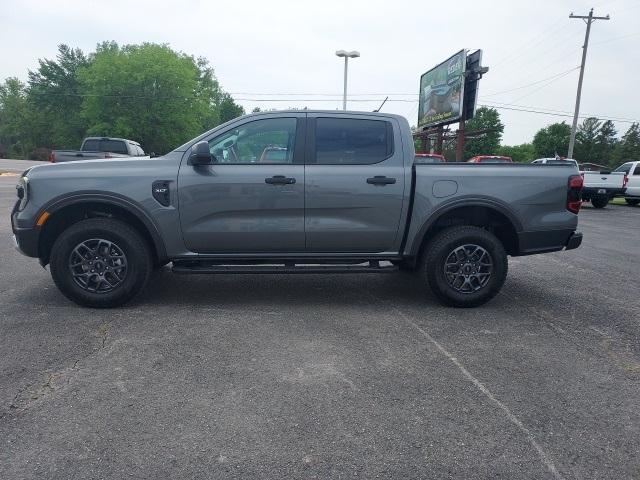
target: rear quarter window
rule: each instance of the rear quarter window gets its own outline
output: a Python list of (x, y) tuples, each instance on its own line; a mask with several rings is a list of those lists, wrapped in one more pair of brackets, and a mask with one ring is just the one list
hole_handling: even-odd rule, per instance
[(393, 132), (391, 123), (386, 121), (362, 119), (328, 118), (317, 118), (316, 123), (315, 134), (315, 156), (317, 164), (342, 164), (346, 165), (363, 164), (373, 164), (381, 162), (393, 154)]

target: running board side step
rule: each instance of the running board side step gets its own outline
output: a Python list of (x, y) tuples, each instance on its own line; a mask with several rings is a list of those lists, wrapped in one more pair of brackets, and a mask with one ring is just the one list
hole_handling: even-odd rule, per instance
[(245, 264), (224, 264), (205, 261), (196, 261), (189, 260), (173, 262), (172, 272), (180, 274), (284, 274), (298, 273), (302, 274), (325, 273), (380, 273), (397, 271), (398, 267), (388, 262), (381, 265), (379, 261), (373, 261), (356, 264), (303, 264), (276, 262), (272, 264), (259, 264), (255, 265)]

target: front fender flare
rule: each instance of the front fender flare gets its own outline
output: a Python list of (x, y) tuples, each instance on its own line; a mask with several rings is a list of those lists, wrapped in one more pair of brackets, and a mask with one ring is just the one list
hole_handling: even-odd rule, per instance
[(116, 206), (124, 209), (139, 220), (147, 230), (152, 240), (159, 260), (163, 260), (167, 258), (166, 248), (159, 230), (154, 220), (145, 210), (141, 205), (131, 199), (114, 193), (96, 192), (74, 192), (76, 193), (59, 196), (49, 201), (42, 206), (35, 218), (37, 218), (45, 211), (52, 215), (57, 211), (68, 206), (89, 202)]

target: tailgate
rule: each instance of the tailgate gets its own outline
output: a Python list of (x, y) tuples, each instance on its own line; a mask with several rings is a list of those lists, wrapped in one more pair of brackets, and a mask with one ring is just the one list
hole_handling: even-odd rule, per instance
[(595, 172), (583, 172), (584, 182), (584, 188), (623, 188), (624, 184), (624, 172), (601, 173)]

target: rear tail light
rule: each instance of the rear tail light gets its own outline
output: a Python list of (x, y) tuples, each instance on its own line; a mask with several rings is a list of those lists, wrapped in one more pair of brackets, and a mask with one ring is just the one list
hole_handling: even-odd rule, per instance
[(625, 173), (623, 181), (623, 188), (626, 187), (626, 186), (628, 182), (628, 175)]
[(110, 153), (106, 152), (104, 158), (106, 159), (110, 159), (111, 157)]
[(582, 175), (571, 175), (568, 180), (568, 187), (566, 207), (569, 211), (575, 214), (578, 214), (581, 206), (581, 190), (583, 186), (583, 179)]
[(48, 159), (50, 163), (54, 163), (56, 162), (55, 153), (54, 151), (51, 151), (49, 155)]

